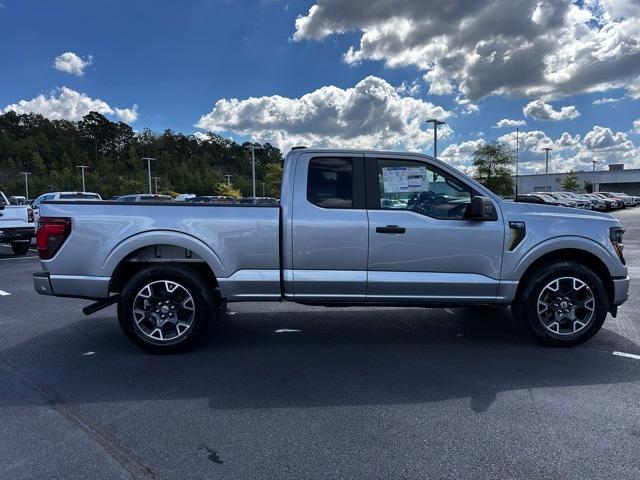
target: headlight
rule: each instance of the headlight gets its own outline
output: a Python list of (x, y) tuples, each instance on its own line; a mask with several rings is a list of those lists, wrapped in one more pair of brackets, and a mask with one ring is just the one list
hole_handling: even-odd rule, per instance
[(622, 227), (610, 227), (610, 233), (609, 237), (612, 245), (616, 251), (623, 265), (626, 264), (623, 254), (624, 246), (622, 237), (625, 231)]

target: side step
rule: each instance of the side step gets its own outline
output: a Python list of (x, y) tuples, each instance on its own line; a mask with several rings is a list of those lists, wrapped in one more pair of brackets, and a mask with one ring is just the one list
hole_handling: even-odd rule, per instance
[(115, 303), (119, 300), (119, 293), (108, 298), (100, 300), (83, 308), (82, 311), (87, 316), (97, 312)]

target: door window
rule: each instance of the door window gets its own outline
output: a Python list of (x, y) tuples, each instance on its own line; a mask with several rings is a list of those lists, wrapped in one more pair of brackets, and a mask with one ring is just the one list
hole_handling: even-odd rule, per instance
[(387, 209), (408, 210), (439, 219), (462, 219), (466, 217), (472, 194), (471, 188), (451, 175), (423, 162), (399, 160), (377, 160), (377, 169), (380, 197), (380, 209)]
[(310, 160), (308, 171), (307, 186), (307, 198), (309, 202), (320, 207), (327, 208), (331, 208), (348, 209), (353, 208), (353, 160), (350, 158), (337, 158), (323, 157)]

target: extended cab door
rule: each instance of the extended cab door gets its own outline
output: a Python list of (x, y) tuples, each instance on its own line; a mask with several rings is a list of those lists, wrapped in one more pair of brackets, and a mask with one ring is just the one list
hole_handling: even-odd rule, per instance
[(497, 206), (498, 218), (494, 222), (467, 219), (467, 206), (476, 192), (460, 178), (422, 157), (384, 156), (366, 155), (367, 183), (367, 198), (369, 221), (369, 247), (367, 300), (371, 302), (444, 303), (448, 301), (463, 302), (493, 302), (497, 296), (503, 248), (503, 222)]
[(293, 282), (295, 301), (308, 303), (345, 302), (363, 302), (366, 298), (367, 261), (368, 243), (368, 223), (364, 191), (364, 156), (317, 153), (310, 152), (299, 156), (295, 166), (292, 209), (292, 271), (284, 271), (285, 283)]

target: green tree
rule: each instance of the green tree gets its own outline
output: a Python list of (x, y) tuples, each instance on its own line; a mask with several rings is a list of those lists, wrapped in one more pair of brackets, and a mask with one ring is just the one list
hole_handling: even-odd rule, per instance
[(577, 191), (580, 187), (578, 177), (576, 173), (572, 169), (562, 180), (561, 185), (563, 190), (572, 192)]
[(515, 163), (515, 156), (513, 151), (504, 143), (495, 141), (478, 147), (474, 152), (473, 165), (475, 168), (474, 178), (486, 187), (498, 195), (507, 196), (513, 194), (512, 170)]
[(224, 182), (219, 182), (213, 186), (213, 190), (215, 195), (219, 195), (228, 196), (232, 197), (236, 199), (240, 198), (242, 196), (240, 190)]
[(283, 171), (281, 163), (268, 163), (265, 168), (266, 195), (279, 198)]

